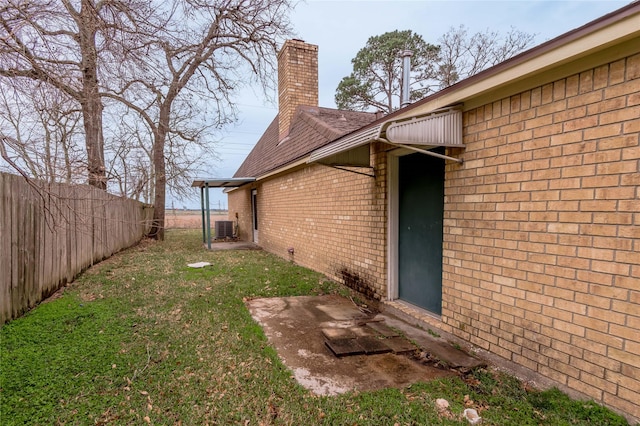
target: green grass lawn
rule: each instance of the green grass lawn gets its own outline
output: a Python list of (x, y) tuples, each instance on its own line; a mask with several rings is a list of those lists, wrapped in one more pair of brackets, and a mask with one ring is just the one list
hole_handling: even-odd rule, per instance
[[(208, 252), (202, 249), (199, 231), (169, 231), (165, 243), (146, 242), (116, 255), (83, 273), (60, 297), (44, 303), (23, 317), (4, 325), (0, 331), (0, 425), (110, 424), (223, 425), (301, 425), (316, 424), (339, 425), (460, 425), (469, 424), (458, 416), (467, 405), (480, 410), (485, 425), (627, 425), (624, 419), (595, 404), (572, 401), (556, 390), (535, 393), (511, 377), (483, 369), (463, 378), (451, 378), (395, 389), (322, 397), (314, 396), (297, 384), (246, 309), (242, 299), (258, 297), (345, 293), (345, 289), (316, 273), (294, 265), (262, 251)], [(449, 400), (454, 416), (440, 416), (435, 407), (437, 397)], [(187, 268), (187, 262), (210, 261), (214, 266), (202, 269)]]

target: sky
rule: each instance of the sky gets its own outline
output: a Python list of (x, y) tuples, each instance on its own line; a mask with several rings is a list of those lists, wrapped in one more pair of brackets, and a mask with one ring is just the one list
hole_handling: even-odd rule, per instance
[[(430, 1), (422, 0), (400, 1), (366, 0), (307, 0), (298, 3), (290, 17), (297, 38), (319, 46), (319, 106), (335, 108), (334, 94), (340, 80), (351, 73), (351, 60), (364, 45), (369, 37), (396, 30), (410, 30), (421, 35), (428, 43), (437, 44), (437, 39), (451, 28), (465, 25), (471, 34), (488, 29), (505, 34), (512, 28), (536, 35), (534, 45), (540, 44), (626, 5), (631, 1), (594, 0), (553, 1), (549, 0), (531, 1), (516, 0), (506, 1)], [(246, 88), (236, 99), (239, 112), (239, 119), (236, 125), (228, 127), (216, 143), (219, 158), (201, 177), (208, 178), (229, 177), (233, 175), (277, 113), (277, 105), (263, 96), (261, 88)], [(168, 207), (200, 209), (199, 190), (193, 187), (194, 198), (190, 200), (168, 199)], [(210, 189), (210, 208), (227, 208), (227, 196), (219, 189)], [(275, 91), (270, 98), (276, 99)]]

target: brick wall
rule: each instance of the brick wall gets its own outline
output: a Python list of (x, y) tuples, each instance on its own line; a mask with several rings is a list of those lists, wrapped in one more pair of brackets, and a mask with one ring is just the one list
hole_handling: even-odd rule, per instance
[(640, 279), (640, 55), (636, 55), (464, 112), (465, 164), (446, 165), (443, 294), (443, 328), (477, 346), (553, 379), (566, 389), (576, 390), (608, 405), (640, 418)]
[[(321, 272), (370, 296), (379, 299), (386, 294), (386, 208), (386, 163), (384, 152), (373, 155), (379, 165), (375, 170), (375, 178), (317, 165), (306, 166), (289, 173), (262, 181), (258, 184), (259, 242), (264, 249), (302, 265)], [(231, 218), (238, 212), (242, 237), (250, 240), (250, 234), (242, 234), (242, 228), (250, 227), (251, 208), (246, 203), (250, 189), (239, 189), (229, 194), (229, 213)], [(291, 256), (288, 251), (292, 247), (295, 253)]]
[(228, 216), (229, 220), (237, 221), (238, 238), (243, 241), (252, 241), (252, 230), (253, 228), (251, 204), (251, 193), (252, 185), (246, 185), (239, 189), (235, 189), (227, 193), (228, 197)]

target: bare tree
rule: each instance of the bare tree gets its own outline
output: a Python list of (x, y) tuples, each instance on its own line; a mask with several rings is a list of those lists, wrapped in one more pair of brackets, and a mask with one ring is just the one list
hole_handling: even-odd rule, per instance
[(37, 81), (50, 85), (75, 101), (82, 113), (87, 159), (88, 183), (104, 190), (107, 186), (104, 159), (104, 147), (102, 114), (103, 108), (99, 83), (102, 62), (108, 63), (114, 56), (121, 58), (131, 45), (131, 41), (137, 39), (141, 22), (150, 15), (152, 9), (147, 0), (113, 0), (107, 1), (85, 0), (74, 1), (68, 0), (4, 0), (0, 8), (0, 76)]
[(441, 89), (454, 84), (458, 81), (474, 75), (487, 68), (509, 59), (532, 45), (536, 35), (527, 33), (512, 28), (505, 36), (496, 31), (487, 30), (470, 35), (466, 27), (462, 25), (457, 28), (451, 27), (448, 32), (439, 38), (439, 55), (437, 79)]
[(153, 170), (151, 158), (152, 134), (150, 129), (137, 113), (129, 111), (119, 105), (114, 105), (107, 109), (106, 122), (113, 123), (113, 132), (105, 132), (105, 158), (107, 165), (107, 174), (109, 181), (109, 191), (150, 204), (153, 199)]
[[(236, 89), (251, 81), (261, 82), (265, 88), (272, 87), (277, 45), (290, 33), (288, 13), (291, 7), (290, 0), (172, 0), (164, 2), (157, 0), (6, 0), (0, 7), (0, 75), (17, 82), (30, 81), (47, 85), (74, 101), (82, 115), (89, 184), (106, 189), (108, 177), (119, 177), (120, 191), (129, 194), (153, 193), (155, 213), (151, 236), (164, 239), (164, 213), (167, 183), (183, 183), (188, 171), (203, 159), (198, 153), (211, 150), (205, 143), (206, 136), (235, 119), (235, 111), (232, 96)], [(120, 135), (109, 143), (109, 170), (105, 160), (104, 112), (107, 98), (117, 101), (141, 117), (150, 135), (148, 144), (142, 132), (127, 138)], [(150, 152), (150, 166), (145, 173), (142, 169)], [(137, 163), (128, 161), (131, 155), (135, 156)], [(57, 122), (62, 127), (71, 123)]]
[[(132, 110), (123, 110), (122, 106), (105, 103), (105, 123), (110, 123), (105, 130), (105, 158), (109, 183), (108, 190), (143, 202), (153, 203), (155, 190), (154, 184), (155, 180), (152, 151), (153, 143), (153, 132), (145, 120), (140, 120), (139, 114)], [(217, 158), (214, 150), (216, 145), (215, 134), (206, 122), (208, 116), (198, 113), (205, 108), (201, 102), (191, 99), (188, 103), (189, 108), (173, 108), (170, 126), (172, 130), (168, 135), (165, 151), (167, 183), (167, 190), (175, 195), (186, 196), (194, 195), (190, 186), (196, 171), (211, 168), (212, 160)], [(188, 135), (188, 139), (184, 139), (183, 135)]]
[(169, 176), (167, 169), (167, 153), (178, 146), (177, 141), (198, 142), (203, 129), (191, 125), (183, 126), (185, 120), (176, 118), (192, 116), (194, 108), (206, 108), (210, 111), (205, 126), (219, 128), (235, 119), (234, 103), (231, 97), (234, 91), (249, 80), (261, 81), (265, 87), (271, 85), (278, 43), (290, 33), (288, 14), (291, 6), (288, 0), (221, 0), (206, 2), (191, 0), (177, 0), (167, 5), (167, 15), (171, 17), (147, 44), (146, 64), (143, 68), (144, 77), (130, 79), (118, 89), (102, 95), (121, 101), (140, 115), (153, 133), (152, 157), (154, 180), (154, 216), (150, 236), (162, 240), (164, 235), (166, 187)]
[(81, 114), (75, 102), (51, 86), (38, 82), (24, 82), (18, 87), (12, 86), (8, 80), (0, 79), (0, 132), (5, 136), (4, 147), (6, 154), (13, 164), (22, 168), (29, 176), (49, 182), (76, 182), (86, 168), (86, 158), (81, 147)]

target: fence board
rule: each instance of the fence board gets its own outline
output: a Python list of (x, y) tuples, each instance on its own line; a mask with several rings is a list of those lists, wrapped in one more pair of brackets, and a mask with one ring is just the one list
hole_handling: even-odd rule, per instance
[(71, 280), (86, 268), (118, 251), (137, 243), (149, 230), (149, 220), (154, 212), (152, 208), (136, 201), (114, 196), (95, 188), (84, 185), (71, 185), (51, 184), (35, 181), (26, 182), (22, 177), (0, 172), (0, 324), (17, 317)]
[(29, 190), (24, 198), (25, 202), (24, 227), (24, 240), (23, 249), (24, 263), (24, 282), (27, 308), (33, 307), (38, 301), (38, 284), (35, 279), (34, 268), (35, 263), (34, 259), (35, 255), (36, 221), (33, 194)]
[(11, 231), (11, 283), (10, 287), (11, 295), (11, 306), (12, 304), (11, 316), (16, 316), (20, 314), (17, 310), (18, 310), (21, 304), (19, 291), (18, 291), (20, 278), (20, 270), (18, 242), (18, 220), (14, 220), (19, 217), (19, 213), (21, 201), (21, 195), (20, 193), (17, 201), (11, 204), (11, 220), (9, 224)]
[(2, 205), (0, 208), (0, 241), (1, 254), (0, 259), (1, 270), (0, 279), (0, 318), (4, 321), (10, 317), (12, 308), (11, 300), (12, 258), (12, 248), (11, 223), (12, 207), (8, 193), (5, 189), (11, 187), (11, 176), (0, 175), (1, 180), (0, 191), (2, 191), (0, 198)]
[[(47, 277), (44, 272), (44, 255), (45, 251), (44, 246), (44, 232), (46, 225), (43, 220), (36, 220), (36, 228), (34, 261), (35, 263), (34, 268), (36, 281), (40, 293)], [(44, 205), (44, 201), (39, 194), (34, 191), (34, 205), (36, 209), (36, 214), (42, 210)]]
[(10, 220), (10, 213), (9, 197), (4, 188), (9, 186), (8, 177), (4, 175), (0, 174), (0, 253), (3, 253), (0, 256), (0, 323), (4, 323), (6, 313), (11, 309), (9, 301), (10, 297), (10, 267), (11, 263), (10, 259), (11, 243), (9, 226)]
[(49, 193), (43, 195), (44, 198), (43, 203), (44, 210), (43, 212), (44, 232), (43, 240), (44, 244), (43, 248), (44, 274), (44, 279), (42, 283), (43, 288), (47, 289), (50, 284), (49, 283), (53, 281), (55, 274), (55, 242), (53, 228), (54, 230), (52, 206), (52, 195)]
[(64, 254), (61, 249), (60, 239), (62, 220), (60, 212), (61, 206), (58, 188), (51, 186), (49, 190), (52, 192), (53, 196), (51, 199), (52, 213), (51, 212), (52, 234), (53, 245), (52, 249), (53, 271), (52, 278), (48, 285), (46, 292), (47, 293), (53, 288), (55, 288), (60, 282), (60, 278), (62, 274), (61, 263)]
[[(82, 269), (79, 260), (81, 254), (78, 250), (79, 233), (77, 217), (78, 219), (77, 204), (78, 202), (76, 193), (76, 197), (69, 201), (71, 208), (69, 220), (69, 237), (68, 239), (72, 255), (70, 258), (72, 263), (69, 265), (70, 271), (81, 271)], [(73, 280), (73, 276), (68, 276), (69, 281)]]

